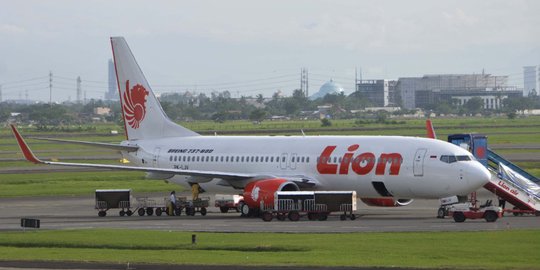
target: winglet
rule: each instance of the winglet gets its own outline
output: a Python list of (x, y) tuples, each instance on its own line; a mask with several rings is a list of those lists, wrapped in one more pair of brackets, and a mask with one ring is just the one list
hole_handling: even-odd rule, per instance
[(428, 119), (426, 121), (426, 126), (427, 136), (428, 138), (437, 139), (436, 134), (431, 121), (432, 120)]
[(44, 163), (34, 155), (31, 150), (26, 143), (24, 139), (20, 134), (16, 128), (15, 125), (11, 124), (10, 125), (13, 133), (21, 150), (22, 151), (25, 158), (29, 161), (37, 164), (40, 163)]

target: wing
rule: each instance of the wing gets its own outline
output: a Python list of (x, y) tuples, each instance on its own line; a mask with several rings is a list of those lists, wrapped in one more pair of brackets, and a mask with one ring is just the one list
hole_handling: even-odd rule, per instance
[[(78, 167), (94, 168), (118, 170), (138, 171), (159, 174), (180, 175), (189, 176), (206, 179), (220, 178), (227, 182), (230, 185), (234, 187), (242, 187), (249, 182), (260, 179), (267, 178), (281, 177), (282, 176), (270, 175), (265, 175), (250, 173), (240, 173), (232, 172), (210, 171), (188, 170), (161, 168), (147, 167), (140, 167), (120, 165), (93, 164), (89, 163), (71, 163), (61, 162), (43, 161), (36, 157), (14, 125), (11, 126), (12, 131), (23, 154), (25, 159), (36, 164), (59, 165), (59, 166)], [(318, 184), (316, 180), (299, 175), (297, 176), (284, 176), (281, 178), (285, 178), (302, 186), (312, 187)], [(135, 146), (127, 146), (129, 147), (123, 150), (133, 150)], [(82, 144), (95, 144), (85, 142)]]
[(78, 144), (83, 145), (100, 147), (105, 148), (122, 151), (133, 152), (138, 150), (139, 148), (138, 146), (124, 145), (105, 143), (92, 142), (82, 141), (69, 140), (65, 140), (50, 138), (30, 137), (33, 139), (50, 141), (64, 143)]

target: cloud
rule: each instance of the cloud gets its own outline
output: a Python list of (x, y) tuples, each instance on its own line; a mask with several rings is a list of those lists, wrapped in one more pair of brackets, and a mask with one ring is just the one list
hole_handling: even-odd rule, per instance
[(26, 32), (26, 29), (22, 27), (16, 25), (10, 24), (0, 24), (0, 33), (7, 34), (22, 34)]

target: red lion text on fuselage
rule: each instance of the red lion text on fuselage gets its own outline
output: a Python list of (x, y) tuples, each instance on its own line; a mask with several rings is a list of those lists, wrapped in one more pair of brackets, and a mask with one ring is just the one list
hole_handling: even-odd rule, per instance
[(339, 163), (330, 164), (332, 154), (337, 147), (338, 146), (327, 146), (320, 155), (317, 165), (317, 171), (321, 174), (336, 174), (345, 175), (349, 174), (349, 170), (350, 170), (359, 175), (367, 175), (375, 169), (375, 175), (384, 175), (386, 170), (387, 163), (390, 163), (389, 175), (398, 175), (403, 161), (401, 154), (397, 153), (381, 153), (377, 159), (375, 153), (367, 152), (356, 154), (355, 151), (359, 149), (359, 144), (353, 144), (347, 148), (348, 151), (340, 159)]

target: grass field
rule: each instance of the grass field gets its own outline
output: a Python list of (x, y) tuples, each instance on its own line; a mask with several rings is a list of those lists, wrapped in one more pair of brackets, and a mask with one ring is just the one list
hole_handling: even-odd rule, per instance
[(0, 197), (40, 196), (77, 195), (90, 195), (97, 189), (110, 189), (131, 188), (135, 193), (150, 192), (166, 192), (175, 189), (180, 191), (180, 186), (173, 184), (169, 184), (162, 180), (151, 180), (145, 179), (145, 174), (140, 172), (112, 171), (104, 172), (65, 172), (26, 174), (4, 174), (0, 175)]
[(128, 230), (104, 230), (78, 230), (15, 232), (5, 232), (0, 234), (0, 260), (65, 260), (124, 263), (130, 262), (180, 264), (257, 265), (354, 266), (443, 268), (458, 269), (540, 269), (540, 258), (537, 253), (540, 248), (540, 231), (534, 230), (467, 232), (393, 233), (304, 234), (246, 233), (197, 233), (197, 245), (191, 245), (191, 233), (185, 232)]

